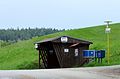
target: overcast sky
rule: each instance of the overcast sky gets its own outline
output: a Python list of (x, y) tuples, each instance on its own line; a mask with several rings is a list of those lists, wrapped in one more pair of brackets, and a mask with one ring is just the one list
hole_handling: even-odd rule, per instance
[(116, 22), (120, 22), (120, 0), (0, 0), (0, 28), (15, 28), (19, 27), (20, 28), (25, 27), (23, 28), (30, 27), (42, 27), (51, 28), (66, 29), (81, 28), (89, 26), (98, 25), (104, 24), (104, 20), (109, 19), (116, 23)]

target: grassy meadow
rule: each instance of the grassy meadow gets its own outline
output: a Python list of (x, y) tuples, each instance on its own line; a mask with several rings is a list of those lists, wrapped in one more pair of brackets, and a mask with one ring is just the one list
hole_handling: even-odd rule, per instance
[[(39, 37), (35, 37), (29, 40), (21, 41), (17, 42), (17, 43), (0, 48), (0, 70), (21, 69), (34, 69), (38, 67), (37, 65), (38, 61), (38, 52), (34, 47), (34, 43), (38, 41), (54, 37), (65, 35), (71, 36), (73, 37), (82, 39), (91, 41), (94, 44), (90, 45), (90, 49), (95, 49), (97, 50), (102, 49), (106, 49), (107, 47), (107, 40), (105, 32), (105, 25), (99, 25), (101, 26), (97, 26), (85, 28), (79, 29), (69, 30), (62, 32), (60, 32)], [(117, 24), (112, 24), (110, 25), (111, 29), (110, 38), (110, 65), (120, 64), (120, 23), (115, 23)], [(87, 65), (85, 66), (89, 66), (104, 65), (108, 65), (106, 59), (106, 57), (103, 61), (103, 63), (101, 64), (94, 63), (94, 62)]]

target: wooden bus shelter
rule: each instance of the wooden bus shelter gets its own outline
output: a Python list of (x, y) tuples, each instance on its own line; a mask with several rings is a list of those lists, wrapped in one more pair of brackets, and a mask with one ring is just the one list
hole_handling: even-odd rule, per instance
[(81, 66), (85, 63), (86, 63), (86, 59), (84, 58), (83, 57), (83, 50), (87, 50), (89, 49), (89, 45), (93, 43), (91, 42), (75, 38), (73, 38), (69, 36), (61, 36), (59, 37), (53, 38), (45, 40), (35, 43), (35, 46), (36, 48), (39, 52), (39, 69), (41, 65), (41, 62), (43, 62), (45, 68), (66, 68), (70, 67)]

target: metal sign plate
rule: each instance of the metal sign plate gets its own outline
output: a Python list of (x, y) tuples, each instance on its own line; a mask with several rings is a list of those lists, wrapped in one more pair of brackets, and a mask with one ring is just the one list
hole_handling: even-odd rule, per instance
[(68, 38), (66, 37), (61, 37), (61, 42), (65, 43), (68, 42)]

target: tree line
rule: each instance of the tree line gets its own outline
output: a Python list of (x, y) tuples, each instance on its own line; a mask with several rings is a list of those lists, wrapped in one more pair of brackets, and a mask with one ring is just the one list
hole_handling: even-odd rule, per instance
[(37, 36), (41, 36), (54, 33), (62, 31), (64, 31), (64, 29), (62, 30), (55, 29), (49, 28), (33, 28), (35, 29), (31, 28), (27, 28), (23, 29), (25, 28), (19, 29), (20, 28), (16, 29), (11, 29), (13, 28), (9, 29), (0, 29), (0, 40), (8, 42), (8, 41), (17, 42), (19, 40), (27, 40), (32, 38), (33, 37)]

